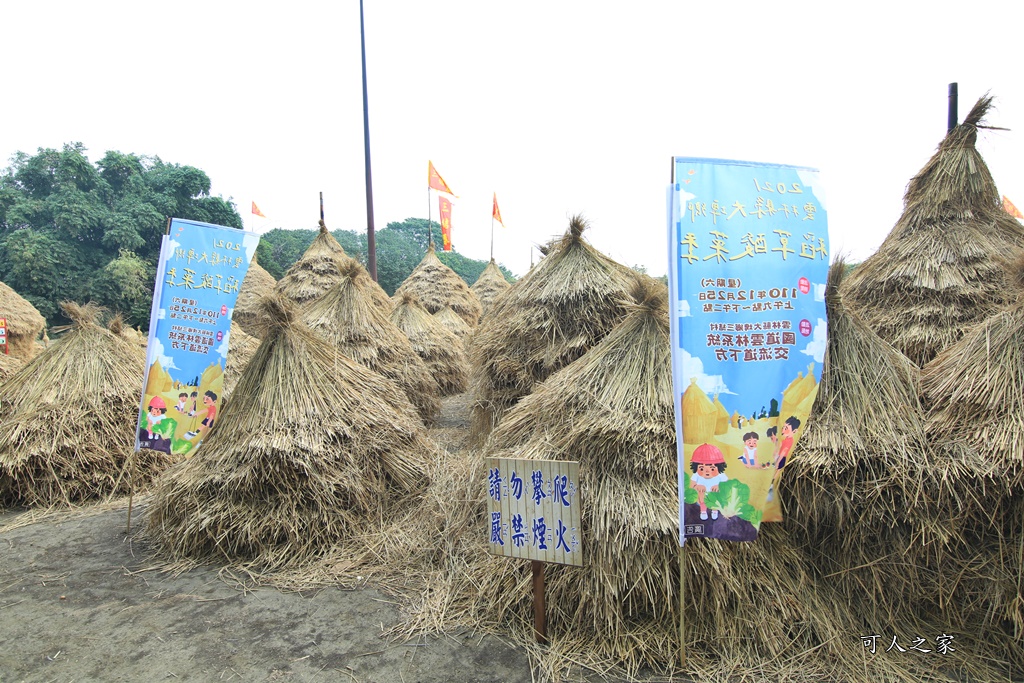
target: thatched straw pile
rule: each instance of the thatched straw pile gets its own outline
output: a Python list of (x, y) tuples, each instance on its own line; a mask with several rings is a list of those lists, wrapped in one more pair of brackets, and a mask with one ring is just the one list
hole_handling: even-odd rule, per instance
[(359, 266), (355, 279), (358, 287), (366, 292), (372, 302), (387, 314), (391, 309), (391, 300), (383, 289), (356, 260), (346, 254), (343, 248), (331, 234), (321, 219), (319, 226), (319, 233), (302, 257), (292, 265), (276, 285), (276, 290), (298, 304), (303, 305), (322, 296), (342, 278), (341, 272), (344, 267), (353, 263)]
[[(242, 326), (233, 319), (228, 337), (229, 350), (223, 376), (223, 392), (222, 399), (228, 400), (233, 392), (247, 364), (255, 354), (260, 344), (260, 339), (250, 335), (244, 330)], [(257, 329), (262, 332), (266, 330), (266, 325), (262, 323)]]
[(65, 315), (73, 321), (69, 330), (43, 353), (8, 379), (0, 388), (0, 504), (39, 506), (76, 503), (104, 496), (128, 493), (132, 488), (144, 484), (169, 464), (166, 454), (149, 451), (133, 454), (145, 358), (143, 350), (98, 325), (99, 308), (66, 302), (61, 305)]
[(250, 335), (258, 335), (262, 333), (263, 328), (258, 319), (262, 298), (274, 291), (277, 283), (273, 276), (260, 266), (254, 256), (239, 290), (232, 316), (233, 323), (237, 323)]
[(468, 337), (472, 334), (473, 330), (451, 307), (445, 306), (433, 314), (433, 318), (450, 332), (465, 343)]
[(4, 382), (24, 365), (24, 362), (18, 357), (6, 354), (0, 354), (0, 383)]
[(1006, 276), (996, 259), (1024, 245), (1024, 227), (1002, 209), (1000, 197), (987, 166), (975, 147), (979, 127), (993, 100), (987, 96), (980, 99), (962, 123), (949, 132), (925, 167), (910, 181), (904, 199), (905, 211), (878, 251), (858, 267), (844, 285), (846, 300), (880, 336), (922, 367), (940, 351), (958, 340), (968, 329), (1009, 303)]
[(391, 322), (404, 333), (417, 355), (422, 359), (438, 386), (441, 396), (447, 396), (464, 392), (468, 383), (469, 366), (464, 347), (460, 339), (452, 333), (423, 307), (412, 293), (405, 293), (400, 298), (390, 317)]
[(156, 487), (148, 517), (148, 530), (161, 550), (178, 561), (225, 559), (268, 570), (318, 555), (378, 518), (386, 517), (394, 504), (426, 485), (425, 466), (436, 454), (436, 447), (425, 437), (415, 411), (402, 392), (390, 381), (343, 356), (296, 318), (291, 304), (280, 297), (268, 297), (264, 307), (269, 329), (213, 430), (193, 458), (168, 472)]
[(482, 315), (486, 315), (496, 297), (509, 289), (510, 285), (492, 258), (471, 288), (482, 305)]
[[(531, 652), (549, 676), (560, 680), (570, 667), (581, 665), (600, 670), (624, 666), (628, 677), (643, 667), (670, 672), (678, 661), (680, 596), (675, 432), (668, 318), (664, 288), (643, 287), (628, 317), (585, 355), (552, 376), (510, 411), (488, 440), (484, 455), (580, 461), (585, 567), (546, 566), (547, 616), (551, 647)], [(914, 663), (864, 662), (858, 622), (826, 591), (814, 587), (803, 555), (777, 527), (764, 529), (757, 543), (690, 542), (685, 555), (687, 655), (686, 673), (707, 680), (822, 680), (861, 669), (850, 681), (919, 680)], [(423, 504), (405, 520), (406, 550), (392, 546), (378, 551), (403, 578), (423, 571), (422, 591), (404, 632), (441, 631), (464, 625), (509, 634), (521, 645), (531, 649), (532, 631), (529, 562), (487, 555), (484, 528), (486, 488), (482, 462), (465, 461), (466, 472), (458, 480), (433, 483)], [(426, 538), (442, 538), (442, 547), (413, 563), (415, 548)], [(332, 571), (344, 575), (344, 558), (336, 557)]]
[(539, 382), (579, 357), (604, 337), (625, 314), (631, 288), (638, 279), (634, 273), (600, 253), (582, 238), (587, 223), (578, 215), (570, 220), (569, 229), (549, 255), (501, 296), (474, 335), (470, 350), (472, 373), (470, 383), (474, 396), (473, 431), (477, 440), (487, 435), (504, 413)]
[(416, 408), (425, 423), (431, 423), (440, 412), (440, 391), (428, 368), (416, 353), (407, 337), (390, 321), (389, 317), (371, 303), (359, 289), (354, 280), (357, 275), (358, 264), (350, 263), (342, 267), (342, 277), (329, 292), (303, 309), (301, 317), (313, 332), (319, 335), (347, 357), (395, 382)]
[(395, 292), (396, 299), (406, 292), (414, 294), (424, 307), (433, 314), (447, 306), (453, 309), (472, 329), (478, 324), (482, 309), (480, 303), (465, 281), (449, 267), (442, 263), (435, 253), (433, 242), (431, 242), (423, 259)]
[(7, 285), (0, 281), (0, 318), (7, 318), (8, 354), (24, 361), (31, 360), (36, 354), (35, 341), (43, 331), (46, 321), (36, 308)]

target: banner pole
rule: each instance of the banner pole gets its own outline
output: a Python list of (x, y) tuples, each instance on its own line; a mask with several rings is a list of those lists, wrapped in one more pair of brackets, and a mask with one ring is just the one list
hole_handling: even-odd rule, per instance
[(679, 561), (679, 658), (681, 667), (685, 667), (686, 662), (685, 645), (685, 584), (685, 544), (680, 546)]
[(533, 603), (534, 611), (534, 625), (536, 641), (541, 644), (548, 644), (546, 629), (545, 582), (544, 581), (544, 563), (537, 560), (531, 560), (534, 599)]
[(490, 247), (490, 259), (492, 262), (494, 258), (493, 253), (493, 246), (494, 226), (494, 222), (493, 211), (492, 214), (491, 226)]
[(429, 246), (433, 244), (432, 229), (432, 214), (431, 197), (430, 188), (428, 185), (428, 232), (429, 236), (428, 245), (428, 249), (429, 251)]

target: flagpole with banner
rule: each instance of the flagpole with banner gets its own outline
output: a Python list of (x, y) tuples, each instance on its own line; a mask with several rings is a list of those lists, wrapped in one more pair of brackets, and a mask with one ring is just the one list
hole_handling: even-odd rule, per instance
[(439, 196), (439, 218), (441, 226), (442, 242), (442, 250), (449, 253), (452, 249), (451, 228), (451, 202), (445, 197)]
[[(494, 225), (495, 219), (504, 227), (500, 212), (496, 198), (496, 191), (492, 197), (492, 210), (491, 233), (491, 239), (490, 258), (493, 262), (494, 256), (493, 252), (494, 236)], [(531, 263), (532, 261), (532, 250), (531, 252)]]
[(432, 161), (428, 161), (428, 220), (429, 244), (433, 244), (432, 229), (431, 198), (430, 189), (434, 189), (440, 192), (455, 196), (446, 183), (433, 166)]

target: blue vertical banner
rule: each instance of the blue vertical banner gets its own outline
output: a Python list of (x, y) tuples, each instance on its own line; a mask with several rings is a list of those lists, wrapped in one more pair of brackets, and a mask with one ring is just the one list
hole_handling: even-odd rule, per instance
[(258, 234), (227, 227), (173, 218), (162, 243), (152, 306), (147, 353), (147, 368), (137, 428), (136, 450), (147, 448), (178, 455), (188, 455), (196, 448), (215, 425), (223, 391), (223, 374), (228, 354), (231, 319), (238, 293), (259, 242)]
[(668, 192), (669, 279), (673, 376), (676, 405), (681, 544), (689, 535), (745, 542), (756, 539), (760, 523), (783, 520), (777, 484), (804, 429), (817, 391), (826, 346), (827, 324), (824, 296), (829, 260), (826, 199), (816, 169), (728, 160), (674, 157), (674, 181)]

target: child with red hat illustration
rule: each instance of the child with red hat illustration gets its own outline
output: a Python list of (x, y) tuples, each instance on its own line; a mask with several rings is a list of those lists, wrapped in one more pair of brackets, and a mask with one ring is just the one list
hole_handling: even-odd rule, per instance
[(149, 403), (147, 413), (148, 411), (147, 420), (148, 426), (147, 430), (150, 441), (155, 438), (154, 429), (165, 417), (167, 410), (166, 403), (162, 397), (158, 396), (154, 396)]
[[(717, 492), (721, 483), (728, 480), (728, 476), (724, 474), (726, 466), (723, 454), (718, 448), (710, 444), (706, 443), (696, 448), (691, 458), (691, 469), (694, 473), (691, 477), (690, 486), (697, 492), (698, 502), (700, 506), (700, 520), (708, 520), (708, 512), (705, 502), (705, 496), (708, 491)], [(717, 519), (719, 515), (719, 510), (711, 510), (711, 519)]]

